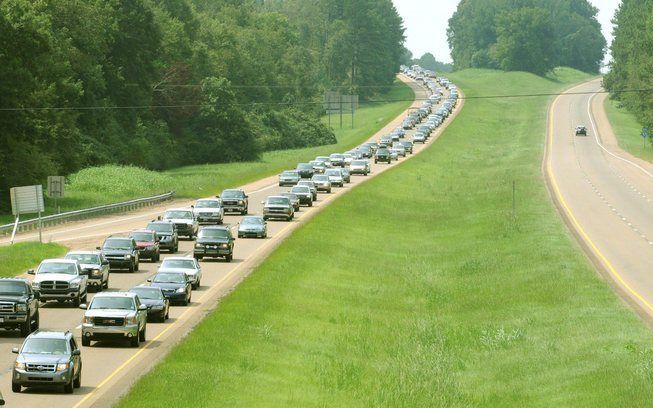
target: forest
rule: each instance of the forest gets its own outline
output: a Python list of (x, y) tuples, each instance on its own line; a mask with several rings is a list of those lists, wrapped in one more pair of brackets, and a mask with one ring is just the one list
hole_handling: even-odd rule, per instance
[(611, 45), (612, 60), (609, 73), (604, 77), (603, 85), (611, 93), (611, 97), (617, 100), (636, 116), (639, 122), (653, 130), (653, 93), (651, 87), (653, 83), (653, 30), (650, 25), (653, 20), (653, 1), (631, 0), (623, 0), (615, 15), (614, 39)]
[(601, 27), (596, 18), (598, 11), (588, 0), (461, 0), (456, 11), (449, 21), (447, 35), (455, 70), (473, 67), (499, 69), (510, 71), (526, 71), (542, 76), (555, 67), (560, 66), (570, 67), (586, 72), (598, 72), (604, 56), (606, 41), (601, 32)]
[(253, 160), (263, 151), (334, 143), (334, 134), (319, 121), (325, 90), (358, 93), (363, 99), (391, 87), (402, 58), (404, 35), (402, 21), (390, 0), (0, 0), (0, 102), (0, 210), (7, 210), (10, 186), (42, 183), (48, 175), (66, 175), (86, 167), (110, 163), (135, 165), (150, 169), (165, 169), (192, 164)]

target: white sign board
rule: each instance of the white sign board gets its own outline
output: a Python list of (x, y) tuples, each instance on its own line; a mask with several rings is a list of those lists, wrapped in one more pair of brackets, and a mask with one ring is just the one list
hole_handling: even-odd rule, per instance
[(65, 185), (65, 176), (48, 176), (47, 183), (47, 188), (48, 196), (54, 198), (60, 198), (64, 197)]
[(13, 215), (44, 212), (44, 204), (42, 186), (39, 185), (15, 187), (10, 189), (10, 195)]

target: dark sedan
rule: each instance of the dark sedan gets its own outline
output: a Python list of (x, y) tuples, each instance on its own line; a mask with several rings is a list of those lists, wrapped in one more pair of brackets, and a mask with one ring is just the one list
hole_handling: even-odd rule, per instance
[(169, 316), (169, 309), (170, 301), (165, 297), (161, 288), (149, 286), (138, 286), (130, 289), (129, 292), (137, 294), (142, 304), (147, 305), (147, 317), (155, 321), (164, 322)]
[(171, 302), (180, 302), (184, 305), (188, 305), (191, 301), (192, 289), (190, 280), (184, 272), (159, 272), (147, 281), (151, 283), (151, 287), (158, 288), (162, 290), (164, 296)]
[(383, 162), (390, 163), (392, 162), (391, 153), (387, 148), (379, 148), (375, 154), (374, 161), (374, 163)]
[(207, 226), (200, 230), (193, 252), (195, 259), (202, 260), (200, 259), (211, 257), (215, 258), (219, 257), (223, 258), (230, 263), (233, 257), (234, 241), (230, 228), (225, 226)]
[(289, 198), (291, 203), (292, 204), (295, 211), (299, 211), (300, 209), (300, 197), (292, 192), (283, 192), (279, 195), (284, 196)]
[(309, 186), (301, 185), (303, 186), (296, 186), (291, 189), (291, 193), (295, 194), (299, 199), (300, 204), (309, 206), (310, 208), (313, 204), (313, 194)]

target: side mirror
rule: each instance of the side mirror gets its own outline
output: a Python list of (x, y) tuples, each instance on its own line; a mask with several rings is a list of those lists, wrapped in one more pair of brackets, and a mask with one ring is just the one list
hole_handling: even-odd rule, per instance
[(83, 270), (80, 270), (79, 274), (82, 275), (88, 275), (88, 271), (81, 269)]
[(87, 304), (83, 303), (79, 305), (79, 309), (86, 310), (87, 310), (88, 306)]
[(74, 350), (73, 349), (72, 355), (75, 356), (79, 356), (81, 355), (81, 351), (78, 349)]
[(162, 217), (161, 216), (157, 216), (157, 220), (160, 221), (162, 220)]
[(138, 310), (143, 311), (143, 310), (147, 310), (147, 306), (143, 304), (141, 304), (138, 308)]
[(38, 292), (34, 292), (33, 294), (34, 298), (38, 300), (39, 298), (40, 300), (40, 293)]
[(149, 278), (145, 281), (150, 282), (152, 282), (152, 280), (153, 279)]
[(102, 261), (101, 265), (105, 266), (108, 265), (109, 265), (109, 261), (105, 261), (107, 260), (103, 261)]
[(245, 195), (244, 198), (247, 199), (249, 198), (248, 195)]
[(262, 201), (259, 203), (264, 204), (265, 204), (265, 201)]
[(99, 247), (96, 247), (96, 250), (101, 250), (101, 247), (97, 246)]
[(32, 269), (30, 269), (26, 272), (31, 275), (35, 275), (35, 271)]
[(191, 205), (190, 208), (193, 209), (195, 208), (194, 205)]
[(12, 353), (17, 354), (19, 353), (19, 348), (15, 347), (13, 348), (12, 349)]

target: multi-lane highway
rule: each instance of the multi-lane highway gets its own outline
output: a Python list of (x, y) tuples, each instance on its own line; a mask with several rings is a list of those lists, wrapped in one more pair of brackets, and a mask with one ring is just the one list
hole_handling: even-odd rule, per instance
[[(234, 262), (202, 261), (203, 275), (202, 286), (193, 292), (193, 303), (187, 307), (176, 306), (171, 308), (170, 319), (165, 323), (148, 323), (146, 342), (137, 349), (118, 343), (100, 342), (82, 349), (83, 368), (81, 388), (70, 394), (52, 394), (51, 390), (26, 389), (19, 394), (12, 393), (10, 387), (11, 379), (10, 374), (15, 357), (10, 348), (20, 346), (23, 339), (15, 332), (0, 332), (0, 367), (4, 368), (0, 380), (0, 391), (4, 394), (9, 406), (26, 407), (55, 403), (57, 407), (90, 406), (110, 406), (145, 372), (155, 363), (209, 311), (214, 308), (218, 300), (238, 283), (290, 233), (336, 198), (357, 185), (396, 165), (374, 164), (371, 176), (352, 176), (352, 182), (343, 188), (336, 188), (332, 194), (321, 194), (312, 209), (303, 207), (292, 222), (269, 221), (269, 239), (236, 239)], [(126, 214), (115, 215), (51, 228), (44, 232), (44, 240), (62, 243), (73, 249), (92, 249), (101, 244), (104, 238), (112, 234), (123, 234), (146, 225), (149, 221), (170, 207), (188, 206), (192, 203), (179, 201)], [(71, 330), (79, 341), (80, 325), (83, 311), (70, 306), (49, 303), (41, 308), (41, 329)], [(250, 197), (250, 214), (260, 214), (262, 209), (261, 201), (266, 197), (290, 189), (278, 187), (276, 175), (243, 187)], [(125, 290), (142, 283), (156, 271), (158, 264), (142, 262), (140, 271), (135, 273), (112, 273), (110, 291)], [(437, 138), (445, 126), (463, 106), (459, 103), (452, 116), (434, 132), (426, 145), (415, 145), (416, 155)], [(417, 97), (416, 106), (428, 95), (426, 89), (404, 76), (399, 76), (414, 89)], [(403, 113), (372, 138), (375, 140), (398, 126), (407, 113)], [(194, 241), (181, 241), (180, 254), (191, 254)], [(241, 216), (227, 215), (224, 223), (236, 226)], [(18, 236), (17, 241), (36, 239), (36, 234), (29, 233)]]
[[(630, 155), (620, 149), (604, 111), (603, 105), (606, 95), (598, 92), (602, 89), (598, 79), (570, 89), (567, 93), (556, 98), (550, 109), (545, 172), (550, 190), (561, 213), (591, 258), (612, 281), (616, 289), (641, 312), (653, 316), (653, 215), (653, 165)], [(587, 136), (576, 136), (574, 130), (577, 125), (587, 125)]]

